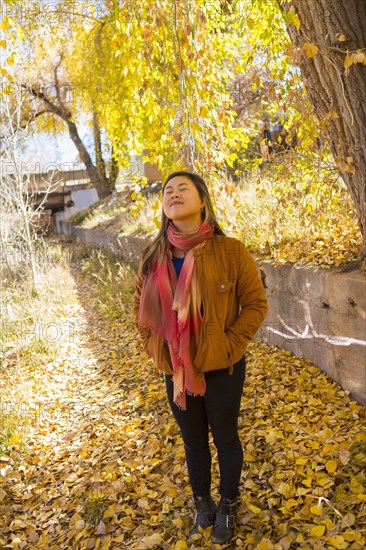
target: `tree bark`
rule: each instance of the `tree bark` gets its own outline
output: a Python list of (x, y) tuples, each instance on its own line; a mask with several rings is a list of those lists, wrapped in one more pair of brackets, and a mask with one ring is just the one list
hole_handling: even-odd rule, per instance
[(294, 45), (303, 50), (305, 43), (317, 45), (318, 51), (315, 56), (309, 58), (304, 49), (299, 58), (299, 65), (316, 115), (323, 124), (325, 136), (329, 141), (339, 171), (349, 190), (355, 206), (363, 239), (362, 259), (366, 258), (366, 65), (361, 62), (353, 64), (346, 70), (344, 63), (347, 55), (362, 49), (361, 54), (366, 52), (366, 0), (294, 0), (283, 3), (277, 0), (281, 11), (294, 10), (300, 21), (299, 30), (292, 23), (288, 27), (288, 33)]
[(107, 175), (106, 164), (103, 157), (101, 131), (98, 114), (95, 105), (93, 108), (93, 127), (94, 143), (97, 175), (100, 183), (99, 184), (102, 192), (102, 196), (106, 196), (112, 192), (115, 186), (116, 179), (113, 179)]

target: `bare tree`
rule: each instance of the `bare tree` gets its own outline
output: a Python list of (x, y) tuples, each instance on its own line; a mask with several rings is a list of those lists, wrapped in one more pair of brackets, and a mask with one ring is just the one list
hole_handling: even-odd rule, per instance
[(40, 276), (35, 253), (41, 239), (36, 230), (40, 219), (44, 211), (43, 207), (48, 195), (55, 183), (50, 183), (45, 187), (42, 201), (35, 204), (30, 183), (30, 176), (20, 158), (20, 153), (30, 135), (28, 125), (24, 121), (25, 96), (20, 87), (12, 86), (12, 93), (4, 93), (0, 107), (1, 136), (0, 149), (0, 179), (1, 183), (0, 202), (0, 210), (1, 218), (0, 222), (1, 268), (2, 276), (6, 272), (12, 275), (20, 269), (23, 276), (25, 271), (31, 273), (33, 284), (36, 289), (40, 281)]

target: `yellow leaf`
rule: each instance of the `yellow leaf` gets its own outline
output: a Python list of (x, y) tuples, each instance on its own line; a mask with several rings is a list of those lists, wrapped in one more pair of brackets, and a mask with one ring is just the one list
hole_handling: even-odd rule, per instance
[(264, 537), (256, 548), (259, 550), (274, 550), (274, 545), (268, 538)]
[(332, 479), (328, 477), (324, 476), (323, 477), (319, 477), (317, 480), (318, 485), (322, 486), (323, 487), (330, 487), (332, 484)]
[(176, 550), (188, 550), (188, 546), (186, 541), (184, 540), (178, 540), (174, 546), (173, 548)]
[(348, 545), (347, 543), (342, 536), (338, 535), (337, 535), (327, 538), (327, 542), (328, 542), (334, 546), (336, 548), (340, 550), (342, 550), (346, 549)]
[(7, 61), (8, 65), (13, 66), (14, 64), (14, 56), (13, 54), (7, 58)]
[(110, 505), (105, 511), (103, 515), (103, 519), (108, 519), (106, 518), (113, 517), (115, 514), (115, 505), (113, 504), (114, 505)]
[(301, 483), (306, 486), (309, 487), (311, 487), (312, 483), (312, 478), (307, 478), (303, 480), (302, 479)]
[(183, 528), (184, 524), (182, 520), (183, 519), (173, 519), (172, 521), (175, 526), (179, 528)]
[(21, 28), (19, 27), (17, 27), (16, 30), (18, 37), (20, 40), (24, 40), (24, 35)]
[(22, 439), (22, 435), (20, 434), (16, 434), (12, 436), (9, 439), (10, 443), (15, 444), (20, 443), (18, 442)]
[(246, 21), (249, 29), (252, 30), (255, 24), (255, 20), (251, 17), (249, 16)]
[(350, 491), (354, 494), (361, 494), (365, 492), (365, 490), (362, 483), (360, 482), (355, 478), (351, 478), (350, 489)]
[(259, 514), (261, 511), (261, 509), (254, 505), (250, 504), (248, 506), (249, 510), (253, 512), (255, 514)]
[(305, 495), (309, 493), (309, 489), (307, 488), (298, 487), (296, 490), (296, 496), (301, 496)]
[(353, 64), (352, 55), (347, 54), (345, 59), (344, 62), (344, 68), (346, 69), (348, 68)]
[(257, 459), (258, 458), (253, 455), (249, 453), (245, 455), (245, 460), (249, 462), (255, 462)]
[(293, 489), (291, 485), (285, 482), (281, 482), (277, 490), (278, 492), (287, 498), (293, 495), (294, 493)]
[(361, 533), (357, 531), (347, 531), (342, 533), (342, 537), (347, 541), (350, 542), (355, 541), (359, 541), (362, 537)]
[(141, 543), (143, 544), (145, 548), (150, 550), (152, 548), (156, 545), (160, 544), (163, 540), (161, 535), (159, 533), (155, 533), (149, 536), (146, 536), (141, 539)]
[(352, 53), (353, 63), (361, 63), (366, 64), (366, 55), (362, 50), (358, 49), (353, 55)]
[(292, 23), (298, 31), (300, 29), (300, 25), (301, 25), (300, 21), (297, 15), (295, 14), (292, 19)]
[(120, 535), (116, 537), (112, 538), (112, 542), (117, 542), (115, 543), (123, 542), (124, 540), (124, 534)]
[(313, 526), (310, 532), (311, 537), (312, 536), (319, 537), (324, 535), (325, 529), (326, 529), (324, 525)]
[(310, 507), (310, 512), (315, 515), (319, 516), (322, 515), (323, 511), (323, 509), (322, 504), (318, 504), (316, 505), (312, 505), (314, 506)]
[(316, 44), (307, 42), (307, 43), (304, 44), (303, 49), (306, 53), (308, 58), (311, 58), (315, 56), (318, 52), (318, 47)]
[(329, 530), (334, 528), (335, 524), (333, 521), (328, 518), (325, 518), (322, 522), (326, 527)]
[(202, 117), (206, 117), (208, 115), (209, 111), (208, 107), (205, 105), (203, 105), (200, 110), (200, 116)]
[(328, 460), (326, 464), (326, 468), (329, 473), (332, 473), (336, 471), (337, 467), (337, 462), (334, 460)]
[(288, 511), (289, 510), (293, 507), (297, 506), (298, 504), (298, 502), (294, 499), (290, 499), (285, 502), (285, 507)]

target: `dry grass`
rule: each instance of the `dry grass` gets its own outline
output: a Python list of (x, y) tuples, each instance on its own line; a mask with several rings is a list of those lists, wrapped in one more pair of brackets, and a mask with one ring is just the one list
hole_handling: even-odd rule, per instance
[(29, 422), (29, 417), (23, 413), (24, 404), (28, 403), (35, 389), (34, 384), (29, 384), (29, 374), (33, 373), (37, 381), (37, 372), (47, 369), (47, 365), (56, 357), (59, 344), (68, 334), (68, 327), (59, 322), (68, 302), (73, 299), (73, 288), (68, 274), (68, 256), (57, 242), (49, 241), (47, 246), (37, 251), (37, 266), (39, 281), (35, 289), (30, 272), (24, 271), (24, 263), (13, 261), (17, 265), (22, 265), (20, 282), (18, 276), (7, 278), (0, 294), (0, 306), (2, 314), (0, 340), (1, 344), (0, 359), (1, 380), (0, 385), (1, 394), (0, 427), (0, 450), (5, 451), (11, 444), (13, 435), (23, 431)]

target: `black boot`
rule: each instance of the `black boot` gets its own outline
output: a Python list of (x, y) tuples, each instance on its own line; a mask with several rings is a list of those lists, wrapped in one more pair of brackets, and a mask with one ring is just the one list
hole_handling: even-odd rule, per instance
[(208, 495), (201, 497), (194, 496), (193, 500), (197, 511), (194, 518), (194, 523), (193, 528), (191, 532), (191, 536), (197, 534), (201, 534), (199, 527), (204, 530), (212, 524), (214, 519), (216, 508), (216, 506), (209, 493)]
[(238, 497), (231, 500), (222, 496), (216, 512), (214, 523), (213, 532), (211, 538), (211, 542), (218, 544), (224, 544), (230, 541), (234, 534), (234, 530), (237, 518), (237, 514), (240, 504), (240, 498)]

